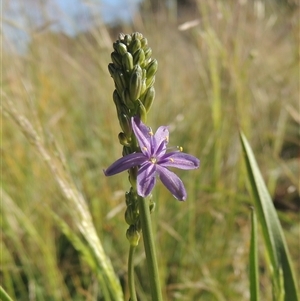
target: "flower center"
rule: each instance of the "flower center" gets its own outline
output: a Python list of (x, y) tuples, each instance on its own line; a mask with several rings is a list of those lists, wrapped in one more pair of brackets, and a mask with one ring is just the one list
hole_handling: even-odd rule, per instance
[(154, 164), (158, 163), (157, 162), (157, 158), (153, 157), (151, 157), (149, 161)]

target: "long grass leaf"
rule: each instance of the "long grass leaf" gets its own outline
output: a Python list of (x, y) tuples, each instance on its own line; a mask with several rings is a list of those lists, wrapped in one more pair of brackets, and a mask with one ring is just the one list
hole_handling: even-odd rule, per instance
[(93, 271), (97, 276), (98, 277), (102, 292), (105, 300), (110, 300), (109, 291), (107, 285), (105, 285), (105, 280), (101, 274), (101, 268), (97, 262), (97, 258), (94, 257), (93, 251), (89, 246), (89, 245), (82, 241), (78, 235), (71, 229), (67, 223), (54, 212), (50, 211), (51, 214), (64, 235), (67, 237), (74, 247), (80, 253), (82, 257), (87, 263)]
[(1, 285), (0, 288), (0, 300), (5, 301), (13, 301), (10, 297), (2, 287)]
[(123, 294), (121, 286), (110, 260), (104, 250), (93, 223), (91, 215), (85, 200), (81, 192), (77, 190), (69, 174), (65, 172), (61, 161), (57, 160), (48, 149), (29, 120), (18, 112), (13, 102), (4, 95), (3, 99), (4, 109), (23, 133), (28, 140), (35, 148), (40, 157), (45, 161), (64, 197), (72, 213), (74, 221), (80, 231), (88, 243), (93, 253), (98, 265), (99, 269), (101, 269), (101, 276), (97, 279), (103, 279), (102, 287), (106, 286), (112, 297), (108, 300), (120, 301), (124, 300)]
[(250, 291), (250, 301), (259, 301), (259, 280), (258, 263), (258, 259), (257, 238), (257, 218), (254, 209), (253, 209), (251, 213), (251, 239), (250, 243), (249, 264), (249, 269)]
[(248, 174), (254, 199), (255, 208), (258, 214), (258, 221), (261, 226), (264, 240), (270, 261), (273, 285), (273, 296), (275, 300), (296, 301), (298, 300), (298, 293), (294, 273), (288, 249), (280, 222), (275, 209), (270, 195), (267, 189), (254, 155), (252, 149), (243, 133), (241, 131), (240, 136), (242, 145)]

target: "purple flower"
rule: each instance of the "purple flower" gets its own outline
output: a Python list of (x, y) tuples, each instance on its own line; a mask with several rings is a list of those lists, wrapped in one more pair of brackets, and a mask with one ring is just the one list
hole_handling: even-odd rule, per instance
[(195, 169), (199, 167), (200, 160), (191, 155), (182, 152), (178, 150), (166, 153), (166, 148), (169, 138), (169, 132), (166, 126), (160, 126), (154, 135), (152, 130), (141, 122), (138, 117), (131, 117), (132, 128), (140, 147), (141, 152), (129, 154), (119, 159), (104, 171), (106, 176), (110, 176), (137, 166), (139, 167), (137, 177), (137, 191), (138, 195), (145, 197), (149, 195), (154, 187), (156, 182), (156, 175), (160, 178), (162, 182), (173, 195), (176, 198), (180, 200), (186, 200), (187, 194), (182, 181), (177, 175), (167, 169), (169, 167), (174, 167), (186, 170)]

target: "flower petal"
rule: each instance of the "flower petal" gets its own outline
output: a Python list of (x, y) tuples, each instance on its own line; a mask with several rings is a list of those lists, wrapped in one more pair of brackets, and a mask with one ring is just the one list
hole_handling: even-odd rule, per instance
[(111, 176), (121, 172), (129, 169), (132, 167), (140, 165), (146, 161), (147, 159), (143, 153), (134, 153), (125, 156), (121, 158), (116, 161), (105, 170), (104, 171), (105, 175), (107, 176)]
[(186, 201), (187, 194), (183, 183), (179, 177), (174, 173), (168, 170), (168, 169), (157, 165), (157, 172), (162, 182), (166, 187), (173, 195), (176, 199), (184, 201), (185, 199)]
[(155, 134), (152, 138), (152, 155), (159, 157), (160, 156), (166, 153), (166, 147), (168, 143), (169, 138), (169, 134), (168, 127), (164, 126), (160, 126), (157, 130)]
[(187, 170), (194, 169), (198, 168), (200, 164), (200, 160), (197, 158), (191, 155), (182, 152), (176, 151), (178, 152), (170, 152), (162, 156), (159, 161), (158, 164), (163, 167), (175, 167), (181, 169)]
[(156, 182), (156, 165), (149, 162), (147, 162), (141, 166), (138, 171), (137, 180), (137, 192), (140, 196), (144, 197), (148, 196), (151, 192)]
[(151, 155), (151, 138), (153, 134), (151, 128), (150, 128), (143, 124), (141, 120), (137, 117), (136, 116), (131, 118), (132, 128), (137, 139), (141, 150), (144, 155), (150, 157)]

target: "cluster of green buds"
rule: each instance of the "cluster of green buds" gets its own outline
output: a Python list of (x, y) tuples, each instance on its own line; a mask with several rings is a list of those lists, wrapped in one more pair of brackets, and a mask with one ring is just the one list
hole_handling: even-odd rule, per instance
[(158, 65), (157, 60), (151, 58), (152, 51), (150, 47), (148, 47), (147, 39), (140, 33), (137, 32), (130, 35), (120, 34), (118, 40), (113, 43), (114, 50), (111, 54), (112, 63), (107, 66), (115, 84), (115, 89), (113, 93), (113, 99), (116, 106), (119, 121), (122, 129), (126, 137), (121, 134), (120, 140), (121, 144), (126, 145), (126, 139), (131, 137), (130, 117), (138, 115), (145, 124), (147, 115), (152, 105), (155, 95), (155, 90), (153, 86)]
[[(155, 76), (158, 66), (157, 59), (151, 59), (152, 51), (148, 44), (147, 39), (140, 33), (136, 32), (130, 35), (128, 34), (120, 34), (118, 40), (113, 43), (114, 50), (111, 54), (112, 63), (108, 64), (108, 69), (115, 83), (115, 89), (113, 93), (113, 100), (115, 104), (118, 118), (122, 131), (118, 134), (119, 141), (123, 147), (123, 156), (140, 150), (133, 133), (131, 123), (131, 117), (135, 116), (139, 116), (143, 123), (146, 123), (147, 115), (151, 107), (155, 97), (155, 90), (153, 86), (155, 81)], [(129, 192), (126, 193), (126, 202), (127, 208), (125, 214), (125, 219), (129, 227), (126, 233), (131, 245), (137, 245), (140, 235), (140, 228), (136, 188), (137, 167), (129, 169), (129, 180), (132, 186)], [(153, 211), (154, 205), (150, 201), (150, 210)]]

